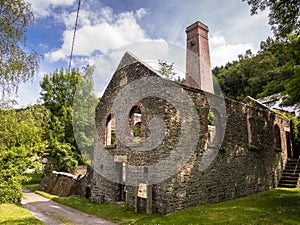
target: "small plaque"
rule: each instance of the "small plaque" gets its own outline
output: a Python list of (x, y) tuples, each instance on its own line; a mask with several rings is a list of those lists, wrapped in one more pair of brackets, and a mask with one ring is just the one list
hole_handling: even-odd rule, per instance
[(147, 184), (143, 184), (141, 183), (139, 184), (138, 193), (138, 197), (147, 199)]
[(127, 156), (125, 155), (115, 155), (114, 158), (114, 162), (127, 162)]

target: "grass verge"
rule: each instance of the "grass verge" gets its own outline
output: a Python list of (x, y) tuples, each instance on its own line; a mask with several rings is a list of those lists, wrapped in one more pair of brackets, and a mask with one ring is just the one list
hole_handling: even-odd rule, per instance
[(39, 194), (56, 202), (70, 207), (89, 214), (98, 216), (98, 217), (120, 224), (138, 224), (137, 222), (140, 220), (154, 218), (158, 217), (159, 218), (163, 216), (159, 215), (153, 215), (149, 216), (145, 214), (136, 214), (132, 208), (128, 208), (123, 206), (111, 203), (98, 204), (92, 203), (87, 199), (81, 198), (77, 196), (72, 196), (64, 198), (55, 196), (41, 191), (35, 191)]
[(136, 214), (133, 209), (129, 209), (125, 207), (115, 204), (94, 204), (85, 199), (74, 196), (63, 198), (58, 197), (42, 192), (36, 192), (57, 202), (79, 210), (114, 222), (120, 224), (132, 224), (137, 225), (141, 224), (145, 225), (149, 224), (170, 225), (218, 224), (300, 224), (300, 189), (276, 189), (264, 192), (238, 199), (221, 203), (194, 207), (163, 216), (164, 215), (155, 214), (150, 216), (145, 214)]
[[(20, 205), (10, 204), (0, 204), (0, 225), (4, 224), (13, 225), (21, 224), (24, 225), (39, 225), (44, 224), (43, 222), (37, 219), (31, 214), (29, 210), (26, 209)], [(42, 178), (42, 174), (40, 173), (29, 173), (31, 174), (26, 174), (22, 175), (22, 184), (26, 184), (31, 187), (29, 188), (32, 190), (36, 190), (38, 184), (35, 184), (40, 182)]]
[(28, 210), (20, 206), (19, 206), (12, 204), (0, 204), (0, 224), (14, 225), (20, 225), (18, 224), (27, 225), (40, 225), (44, 224), (44, 223), (35, 218)]

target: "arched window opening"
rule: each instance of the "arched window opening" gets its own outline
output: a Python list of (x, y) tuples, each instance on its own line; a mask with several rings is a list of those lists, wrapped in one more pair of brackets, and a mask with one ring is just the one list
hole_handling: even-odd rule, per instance
[(280, 129), (278, 125), (276, 123), (274, 127), (274, 131), (275, 139), (274, 137), (275, 143), (276, 150), (277, 149), (281, 149), (281, 138)]
[(130, 128), (130, 132), (132, 139), (132, 140), (134, 143), (138, 143), (142, 141), (143, 132), (142, 131), (142, 112), (139, 106), (134, 106), (130, 111), (129, 118)]
[(141, 137), (142, 136), (141, 133), (141, 122), (137, 122), (134, 126), (133, 131), (133, 136), (136, 137)]
[(106, 124), (105, 135), (105, 145), (107, 146), (114, 145), (116, 143), (115, 128), (115, 118), (113, 114), (110, 114), (107, 118)]
[(255, 143), (254, 139), (255, 135), (255, 121), (252, 117), (250, 118), (249, 118), (247, 122), (248, 128), (248, 142), (250, 145), (254, 145)]
[(218, 112), (214, 109), (210, 109), (208, 113), (208, 144), (210, 145), (214, 145), (218, 144), (218, 140), (220, 137), (220, 129), (219, 122), (220, 118)]

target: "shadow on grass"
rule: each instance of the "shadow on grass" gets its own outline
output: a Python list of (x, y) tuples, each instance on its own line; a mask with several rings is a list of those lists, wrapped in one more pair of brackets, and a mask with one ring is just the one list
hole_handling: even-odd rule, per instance
[(82, 211), (95, 215), (120, 224), (132, 224), (137, 225), (141, 224), (145, 225), (149, 224), (170, 225), (177, 225), (212, 224), (263, 224), (267, 225), (272, 224), (300, 224), (300, 189), (276, 189), (272, 190), (229, 201), (215, 204), (197, 206), (166, 215), (153, 215), (137, 214), (131, 209), (114, 204), (95, 204), (86, 199), (82, 199), (74, 196), (66, 198), (53, 197), (52, 200)]
[(283, 189), (277, 189), (260, 193), (242, 198), (220, 203), (208, 205), (202, 205), (190, 208), (158, 218), (141, 218), (133, 224), (153, 224), (166, 225), (169, 224), (180, 225), (209, 224), (263, 224), (267, 225), (272, 224), (272, 225), (279, 224), (300, 224), (300, 189), (291, 189), (287, 190)]
[(24, 219), (19, 219), (6, 221), (0, 222), (0, 225), (42, 225), (46, 224), (36, 219), (32, 218), (22, 218)]
[(158, 224), (234, 224), (300, 224), (300, 189), (291, 190), (279, 189), (274, 190), (268, 191), (238, 199), (221, 203), (209, 205), (204, 205), (184, 210), (180, 212), (172, 214), (166, 216), (167, 222), (162, 221)]

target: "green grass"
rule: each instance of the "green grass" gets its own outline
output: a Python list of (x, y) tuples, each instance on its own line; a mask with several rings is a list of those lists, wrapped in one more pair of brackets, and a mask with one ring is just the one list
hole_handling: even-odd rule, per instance
[[(27, 225), (39, 225), (44, 224), (43, 222), (35, 218), (30, 212), (30, 211), (19, 205), (11, 204), (0, 204), (0, 225), (4, 224), (11, 225), (20, 225), (18, 224)], [(28, 174), (22, 175), (22, 184), (27, 184), (27, 187), (31, 190), (36, 190), (38, 184), (35, 184), (39, 182), (40, 182), (42, 178), (42, 174), (38, 173), (34, 173), (32, 174)]]
[(264, 224), (268, 225), (285, 224), (300, 224), (300, 189), (275, 189), (272, 190), (234, 200), (216, 204), (197, 206), (174, 213), (163, 216), (164, 215), (155, 214), (150, 216), (143, 214), (136, 214), (133, 209), (129, 209), (120, 205), (112, 204), (94, 204), (85, 199), (74, 196), (63, 198), (56, 197), (43, 192), (37, 192), (57, 202), (71, 207), (87, 213), (92, 214), (119, 224), (150, 225), (164, 225), (213, 224)]
[[(129, 209), (125, 207), (115, 204), (110, 203), (100, 204), (91, 203), (88, 199), (81, 198), (76, 196), (72, 196), (65, 198), (57, 197), (41, 191), (35, 191), (39, 194), (56, 202), (73, 208), (86, 213), (94, 215), (119, 224), (130, 224), (133, 222), (147, 218), (153, 218), (157, 216), (148, 216), (144, 214), (136, 214), (133, 209)], [(137, 223), (132, 223), (135, 224)]]
[(24, 186), (31, 191), (35, 192), (37, 189), (39, 185), (40, 184), (28, 184), (24, 185)]
[(32, 184), (36, 184), (40, 183), (43, 178), (43, 174), (41, 173), (29, 173), (22, 175), (21, 178), (22, 185)]
[(0, 204), (0, 224), (14, 225), (20, 225), (18, 224), (27, 225), (40, 225), (44, 224), (44, 223), (35, 218), (28, 210), (20, 206), (19, 206), (12, 204)]
[(57, 219), (59, 221), (63, 223), (63, 225), (74, 225), (74, 223), (69, 219), (61, 215), (55, 215), (55, 219)]

